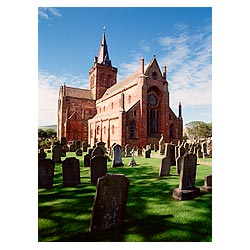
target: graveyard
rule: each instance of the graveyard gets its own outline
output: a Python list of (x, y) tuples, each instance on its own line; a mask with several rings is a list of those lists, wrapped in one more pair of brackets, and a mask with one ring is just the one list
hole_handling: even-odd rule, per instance
[[(167, 175), (159, 174), (167, 171), (159, 171), (163, 157), (157, 152), (152, 151), (150, 159), (143, 156), (133, 155), (133, 162), (136, 164), (130, 164), (132, 160), (130, 156), (126, 157), (122, 157), (122, 164), (119, 163), (115, 168), (111, 157), (106, 166), (104, 172), (111, 175), (124, 175), (123, 178), (129, 179), (129, 186), (125, 204), (124, 218), (120, 224), (116, 227), (100, 231), (94, 230), (92, 214), (97, 189), (101, 181), (93, 178), (91, 174), (91, 168), (85, 166), (84, 159), (87, 152), (82, 152), (79, 155), (74, 152), (69, 152), (65, 153), (60, 162), (55, 162), (51, 167), (54, 171), (53, 182), (51, 186), (39, 187), (38, 192), (38, 241), (43, 242), (74, 242), (212, 242), (212, 192), (204, 188), (204, 177), (212, 174), (212, 158), (198, 158), (195, 179), (195, 188), (200, 190), (192, 199), (182, 200), (175, 199), (172, 192), (179, 187), (180, 180), (180, 176), (177, 172), (175, 164), (170, 164)], [(77, 180), (73, 183), (65, 182), (64, 172), (69, 161), (73, 161), (77, 163), (77, 170), (69, 174), (72, 178)], [(102, 203), (106, 200), (111, 203), (110, 197), (106, 197), (104, 192)], [(46, 152), (46, 159), (52, 159), (52, 153)], [(74, 177), (80, 175), (80, 180)], [(65, 160), (74, 158), (78, 160)]]

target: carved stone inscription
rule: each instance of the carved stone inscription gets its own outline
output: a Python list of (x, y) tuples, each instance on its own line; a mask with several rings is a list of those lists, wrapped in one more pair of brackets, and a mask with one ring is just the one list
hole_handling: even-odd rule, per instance
[(118, 227), (123, 222), (125, 215), (126, 204), (127, 200), (130, 181), (128, 178), (121, 174), (107, 174), (98, 180), (97, 187), (92, 213), (92, 217), (90, 225), (90, 232), (97, 231), (102, 231)]

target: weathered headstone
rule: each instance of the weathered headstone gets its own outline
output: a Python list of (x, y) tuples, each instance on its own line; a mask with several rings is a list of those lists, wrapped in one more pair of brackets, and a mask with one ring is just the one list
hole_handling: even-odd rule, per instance
[(136, 166), (136, 163), (134, 158), (135, 152), (135, 151), (133, 148), (130, 153), (131, 153), (132, 158), (130, 162), (129, 163), (130, 168), (131, 167)]
[(74, 157), (69, 157), (64, 160), (62, 164), (63, 182), (63, 186), (74, 186), (80, 184), (80, 165), (79, 160)]
[(78, 156), (82, 156), (83, 152), (81, 149), (77, 149), (75, 153), (77, 157)]
[(159, 172), (159, 176), (168, 176), (170, 173), (171, 161), (168, 157), (164, 157), (161, 159), (161, 163)]
[(125, 213), (127, 200), (130, 181), (128, 178), (123, 175), (113, 174), (114, 175), (108, 174), (98, 179), (95, 198), (94, 201), (90, 226), (90, 232), (98, 231), (102, 231), (112, 229), (117, 227), (122, 224), (125, 217)]
[(52, 150), (52, 160), (56, 163), (61, 163), (61, 152), (62, 154), (61, 150), (61, 146), (57, 144), (55, 145), (54, 146)]
[(132, 149), (132, 148), (128, 143), (125, 147), (125, 157), (131, 157), (131, 153), (130, 153)]
[(75, 152), (75, 145), (73, 144), (71, 144), (69, 148), (70, 153), (71, 152)]
[(145, 158), (150, 158), (151, 150), (145, 150)]
[(91, 156), (88, 152), (88, 154), (84, 155), (84, 164), (83, 162), (84, 167), (90, 167), (90, 162)]
[(181, 166), (181, 161), (182, 157), (178, 157), (176, 160), (176, 174), (180, 175), (178, 174), (180, 174)]
[(137, 155), (138, 157), (142, 156), (142, 150), (143, 149), (139, 148), (137, 150)]
[(90, 163), (91, 172), (90, 173), (91, 184), (96, 184), (98, 179), (99, 178), (103, 176), (107, 173), (107, 158), (101, 155), (95, 155), (95, 156), (91, 158)]
[(208, 175), (204, 177), (204, 186), (203, 186), (199, 189), (203, 192), (212, 192), (212, 175)]
[(165, 146), (165, 156), (169, 158), (170, 160), (170, 162), (171, 166), (176, 164), (175, 159), (175, 145), (168, 143), (166, 143)]
[(38, 154), (38, 160), (43, 159), (45, 159), (47, 155), (43, 148), (41, 148), (39, 153)]
[(115, 144), (112, 148), (113, 154), (113, 158), (111, 166), (114, 167), (124, 166), (123, 162), (122, 161), (122, 148), (119, 144)]
[(104, 156), (105, 153), (103, 148), (99, 146), (98, 146), (94, 148), (92, 152), (91, 157), (97, 156), (100, 155)]
[(161, 137), (159, 141), (159, 150), (161, 155), (164, 155), (165, 149), (165, 145), (164, 136), (165, 135), (161, 134)]
[(173, 190), (173, 198), (179, 200), (193, 199), (193, 198), (197, 197), (200, 193), (200, 189), (195, 187), (196, 168), (197, 166), (197, 159), (196, 155), (190, 153), (186, 153), (182, 158), (181, 162), (181, 166), (180, 179), (179, 187)]
[(40, 159), (38, 162), (38, 188), (52, 188), (53, 186), (53, 182), (54, 172), (55, 162), (50, 159)]

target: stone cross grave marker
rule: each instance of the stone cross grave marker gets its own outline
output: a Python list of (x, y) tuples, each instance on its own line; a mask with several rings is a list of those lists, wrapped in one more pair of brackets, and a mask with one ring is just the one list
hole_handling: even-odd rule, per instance
[(170, 173), (171, 162), (170, 158), (166, 157), (163, 157), (161, 161), (160, 169), (159, 172), (159, 176), (168, 176)]
[(112, 165), (110, 166), (115, 167), (124, 166), (123, 162), (122, 161), (122, 148), (119, 144), (115, 144), (112, 148), (113, 156)]
[(69, 157), (64, 160), (62, 164), (63, 182), (63, 186), (74, 186), (80, 184), (80, 165), (79, 160), (74, 157)]
[(95, 155), (95, 156), (91, 158), (90, 163), (90, 167), (91, 169), (90, 174), (91, 184), (92, 184), (96, 185), (97, 183), (98, 178), (103, 177), (107, 172), (107, 158), (101, 155)]
[(52, 188), (53, 186), (53, 180), (54, 174), (55, 162), (50, 159), (40, 159), (38, 162), (38, 188)]
[(173, 198), (179, 200), (183, 200), (192, 199), (196, 197), (200, 194), (200, 189), (195, 187), (196, 170), (197, 164), (197, 156), (191, 153), (187, 153), (182, 157), (181, 161), (181, 165), (180, 178), (179, 187), (173, 190)]
[(132, 166), (136, 166), (136, 163), (134, 158), (135, 154), (135, 152), (134, 148), (133, 148), (130, 153), (131, 153), (132, 158), (130, 162), (129, 161), (129, 166), (132, 167)]
[(118, 227), (121, 223), (122, 225), (125, 215), (126, 206), (130, 181), (128, 178), (121, 174), (108, 174), (98, 179), (95, 198), (94, 201), (90, 226), (90, 232), (98, 231), (102, 231), (112, 229)]

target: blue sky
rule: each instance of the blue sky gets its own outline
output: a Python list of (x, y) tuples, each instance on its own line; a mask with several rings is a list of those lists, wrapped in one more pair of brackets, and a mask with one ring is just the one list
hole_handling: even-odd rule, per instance
[(118, 68), (118, 79), (120, 80), (140, 68), (140, 58), (144, 57), (147, 64), (155, 54), (160, 67), (167, 65), (171, 108), (177, 113), (178, 103), (182, 101), (183, 109), (184, 124), (194, 120), (201, 120), (207, 122), (212, 122), (212, 7), (200, 8), (171, 8), (167, 7), (153, 8), (93, 8), (67, 7), (65, 8), (38, 8), (38, 78), (39, 82), (38, 91), (38, 107), (39, 125), (46, 125), (57, 124), (57, 101), (59, 88), (64, 82), (69, 86), (84, 88), (88, 88), (88, 71), (92, 67), (94, 58), (97, 54), (104, 26), (108, 45), (109, 55), (113, 65)]

